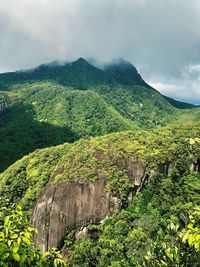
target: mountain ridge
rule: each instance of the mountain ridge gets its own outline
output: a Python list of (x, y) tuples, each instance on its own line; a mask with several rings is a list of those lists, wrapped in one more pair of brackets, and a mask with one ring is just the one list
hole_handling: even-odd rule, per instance
[(30, 82), (46, 80), (55, 82), (60, 83), (67, 86), (71, 86), (83, 89), (87, 89), (88, 86), (105, 85), (116, 85), (118, 84), (128, 86), (133, 86), (137, 85), (142, 86), (148, 89), (155, 91), (161, 95), (166, 98), (169, 103), (176, 108), (186, 109), (191, 108), (195, 108), (196, 106), (192, 104), (178, 101), (163, 95), (154, 88), (144, 81), (134, 65), (124, 59), (120, 59), (104, 65), (101, 69), (93, 65), (83, 58), (81, 57), (74, 61), (60, 64), (57, 60), (46, 64), (39, 65), (38, 67), (27, 70), (12, 72), (4, 73), (0, 74), (0, 90), (7, 90), (10, 85), (21, 82)]

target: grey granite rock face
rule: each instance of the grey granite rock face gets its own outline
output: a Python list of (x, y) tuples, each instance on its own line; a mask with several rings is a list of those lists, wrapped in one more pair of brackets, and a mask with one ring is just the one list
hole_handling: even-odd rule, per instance
[[(99, 223), (101, 220), (119, 210), (121, 206), (121, 200), (113, 196), (105, 190), (106, 182), (107, 178), (106, 175), (99, 174), (97, 180), (93, 181), (81, 182), (76, 181), (72, 182), (49, 183), (43, 191), (37, 201), (32, 216), (32, 222), (38, 230), (38, 233), (35, 237), (35, 243), (44, 251), (50, 250), (53, 247), (62, 246), (65, 236), (68, 231), (78, 229), (90, 223)], [(144, 181), (146, 165), (138, 161), (133, 160), (129, 160), (124, 163), (126, 166), (118, 166), (119, 168), (123, 167), (127, 170), (127, 174), (131, 182), (137, 189)], [(127, 198), (131, 196), (130, 194)]]
[(119, 209), (120, 204), (117, 198), (113, 197), (108, 193), (104, 193), (105, 179), (99, 179), (94, 182), (84, 182), (86, 183), (72, 182), (69, 183), (65, 182), (58, 185), (52, 184), (47, 187), (37, 202), (32, 217), (32, 221), (39, 233), (35, 237), (36, 244), (40, 246), (43, 251), (49, 250), (53, 247), (61, 245), (66, 233), (71, 230), (76, 229), (91, 222), (92, 223), (99, 223), (105, 216), (110, 214)]

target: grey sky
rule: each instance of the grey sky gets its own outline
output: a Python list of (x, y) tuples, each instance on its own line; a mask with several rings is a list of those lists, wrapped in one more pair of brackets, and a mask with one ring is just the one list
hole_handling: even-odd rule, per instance
[(122, 57), (132, 62), (146, 81), (165, 94), (180, 99), (200, 104), (200, 0), (95, 0), (0, 0), (0, 72), (28, 68), (57, 59), (64, 60), (73, 60), (79, 57), (93, 57), (102, 62)]

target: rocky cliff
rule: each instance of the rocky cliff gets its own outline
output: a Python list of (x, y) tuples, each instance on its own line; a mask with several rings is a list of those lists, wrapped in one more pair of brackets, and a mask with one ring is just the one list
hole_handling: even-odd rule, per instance
[[(122, 204), (121, 199), (106, 191), (107, 174), (105, 171), (103, 175), (99, 173), (97, 179), (94, 181), (78, 182), (78, 181), (55, 183), (50, 183), (44, 190), (37, 201), (32, 217), (32, 221), (39, 233), (35, 237), (36, 244), (40, 246), (43, 251), (49, 250), (53, 247), (63, 247), (63, 240), (66, 234), (71, 230), (76, 230), (90, 223), (99, 223), (101, 220), (119, 210)], [(127, 160), (127, 172), (129, 179), (132, 184), (134, 189), (140, 188), (144, 181), (145, 177), (145, 171), (146, 165), (139, 161), (131, 161)], [(132, 190), (129, 193), (129, 198), (132, 198)]]

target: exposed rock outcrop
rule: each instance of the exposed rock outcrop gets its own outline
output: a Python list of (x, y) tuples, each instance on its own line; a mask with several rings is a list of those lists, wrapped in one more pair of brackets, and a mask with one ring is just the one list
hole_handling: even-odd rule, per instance
[(69, 183), (65, 182), (58, 185), (54, 184), (49, 185), (44, 191), (37, 203), (33, 215), (33, 222), (39, 231), (39, 233), (35, 238), (36, 244), (40, 246), (43, 251), (49, 250), (53, 247), (60, 246), (66, 233), (71, 230), (76, 229), (91, 222), (96, 223), (100, 222), (105, 216), (110, 214), (119, 209), (120, 204), (117, 198), (112, 196), (104, 191), (105, 185), (105, 179), (99, 179), (94, 182), (84, 182), (86, 183), (72, 182)]
[[(97, 180), (93, 181), (81, 182), (75, 181), (71, 182), (51, 183), (44, 189), (36, 203), (32, 217), (32, 222), (39, 232), (35, 237), (36, 244), (40, 246), (43, 251), (49, 250), (53, 247), (62, 247), (64, 237), (68, 231), (78, 229), (90, 223), (98, 223), (107, 216), (111, 215), (121, 207), (121, 201), (116, 197), (112, 196), (112, 194), (107, 192), (105, 188), (107, 179), (106, 175), (100, 175), (99, 173)], [(138, 188), (144, 183), (146, 164), (135, 160), (130, 160), (125, 162), (125, 165), (130, 182)], [(129, 197), (132, 198), (131, 191)], [(118, 166), (119, 168), (123, 166)]]

